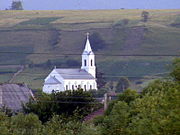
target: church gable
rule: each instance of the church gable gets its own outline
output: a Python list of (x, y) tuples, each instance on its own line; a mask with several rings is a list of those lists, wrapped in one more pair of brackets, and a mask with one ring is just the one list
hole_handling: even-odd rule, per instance
[(45, 84), (62, 84), (56, 77), (52, 76), (48, 78), (45, 82)]

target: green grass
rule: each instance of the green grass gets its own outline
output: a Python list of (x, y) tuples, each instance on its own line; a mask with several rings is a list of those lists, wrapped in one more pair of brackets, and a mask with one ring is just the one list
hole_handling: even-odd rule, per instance
[(26, 68), (23, 72), (18, 75), (15, 80), (14, 83), (24, 83), (28, 84), (29, 87), (33, 89), (40, 89), (42, 88), (45, 77), (51, 72), (51, 70), (40, 68)]

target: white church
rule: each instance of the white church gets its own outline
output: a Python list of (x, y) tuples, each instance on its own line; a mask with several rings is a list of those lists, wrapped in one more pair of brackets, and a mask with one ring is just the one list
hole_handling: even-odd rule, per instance
[(52, 91), (60, 91), (71, 90), (75, 90), (79, 88), (81, 88), (88, 91), (89, 90), (93, 89), (97, 90), (96, 74), (95, 57), (95, 56), (91, 48), (90, 42), (89, 39), (89, 34), (87, 34), (87, 38), (84, 51), (83, 50), (82, 57), (82, 64), (81, 68), (77, 69), (70, 69), (54, 68), (50, 74), (45, 78), (45, 80), (43, 88), (43, 92), (48, 93), (52, 93)]

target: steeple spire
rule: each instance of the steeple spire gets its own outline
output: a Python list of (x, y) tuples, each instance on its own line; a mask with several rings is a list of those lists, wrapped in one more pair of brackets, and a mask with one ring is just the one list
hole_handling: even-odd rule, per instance
[(85, 47), (83, 54), (89, 54), (93, 53), (90, 45), (89, 37), (89, 33), (87, 33), (87, 37)]
[(95, 78), (96, 78), (96, 73), (95, 60), (95, 56), (93, 52), (92, 51), (91, 46), (89, 40), (89, 33), (87, 33), (85, 48), (82, 54), (82, 64), (81, 69), (84, 69), (85, 70)]

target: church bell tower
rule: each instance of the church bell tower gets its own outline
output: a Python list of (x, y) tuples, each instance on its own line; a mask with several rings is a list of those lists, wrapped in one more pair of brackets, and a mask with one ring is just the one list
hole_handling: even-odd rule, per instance
[(95, 78), (96, 78), (96, 73), (95, 60), (95, 56), (91, 48), (90, 42), (89, 39), (89, 33), (87, 33), (87, 37), (86, 41), (85, 48), (82, 54), (82, 64), (81, 69), (84, 69), (85, 70)]

